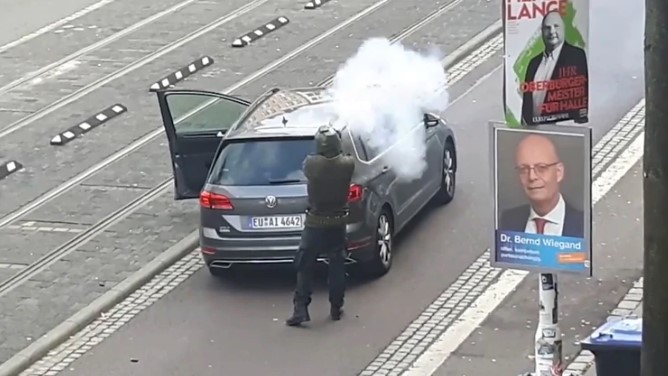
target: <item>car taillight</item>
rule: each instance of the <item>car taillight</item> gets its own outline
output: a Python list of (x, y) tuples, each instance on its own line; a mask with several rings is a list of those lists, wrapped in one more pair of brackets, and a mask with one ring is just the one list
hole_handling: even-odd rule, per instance
[(229, 198), (223, 195), (205, 191), (200, 192), (199, 201), (201, 208), (213, 209), (228, 210), (234, 209)]
[(348, 201), (349, 203), (356, 202), (361, 200), (363, 195), (363, 188), (361, 185), (355, 184), (351, 184), (349, 190), (348, 197)]

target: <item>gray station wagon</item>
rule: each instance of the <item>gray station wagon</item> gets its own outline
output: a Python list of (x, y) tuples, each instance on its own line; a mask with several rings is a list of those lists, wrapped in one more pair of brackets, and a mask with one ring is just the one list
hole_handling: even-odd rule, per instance
[[(322, 87), (299, 89), (272, 89), (251, 103), (243, 99), (219, 93), (195, 90), (168, 89), (156, 92), (172, 158), (176, 200), (199, 198), (200, 209), (200, 243), (202, 256), (213, 276), (222, 276), (226, 269), (238, 264), (290, 263), (298, 247), (307, 205), (306, 182), (301, 169), (305, 157), (314, 151), (313, 138), (318, 127), (332, 121), (332, 107)], [(424, 131), (427, 147), (427, 169), (421, 178), (413, 181), (399, 180), (383, 155), (403, 141), (399, 139), (383, 150), (372, 147), (368, 140), (346, 127), (341, 131), (344, 151), (356, 158), (356, 167), (349, 193), (350, 219), (347, 228), (347, 262), (375, 276), (383, 276), (392, 266), (393, 237), (429, 203), (446, 204), (454, 198), (457, 163), (455, 137), (445, 121), (434, 114), (424, 114), (424, 119), (416, 119), (415, 131)], [(318, 261), (327, 262), (323, 254)]]

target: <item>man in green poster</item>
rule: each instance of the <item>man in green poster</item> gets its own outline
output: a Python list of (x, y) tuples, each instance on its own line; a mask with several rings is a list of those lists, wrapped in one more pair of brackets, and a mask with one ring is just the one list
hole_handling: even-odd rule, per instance
[(541, 24), (541, 36), (545, 47), (541, 53), (532, 58), (528, 65), (523, 86), (522, 117), (522, 123), (526, 125), (532, 125), (563, 120), (573, 120), (578, 123), (586, 123), (588, 119), (588, 73), (587, 58), (584, 50), (565, 41), (565, 27), (563, 18), (558, 11), (552, 11), (545, 15)]

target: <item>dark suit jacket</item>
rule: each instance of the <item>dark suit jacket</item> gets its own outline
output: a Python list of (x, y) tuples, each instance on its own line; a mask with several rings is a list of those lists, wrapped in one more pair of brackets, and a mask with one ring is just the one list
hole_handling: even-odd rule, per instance
[[(585, 96), (588, 100), (588, 75), (587, 58), (584, 50), (564, 42), (558, 59), (555, 66), (551, 79), (554, 80), (559, 78), (559, 72), (560, 68), (569, 67), (575, 67), (577, 71), (577, 76), (584, 75), (587, 79), (585, 86)], [(529, 125), (535, 124), (532, 119), (533, 115), (533, 92), (523, 92), (522, 113), (522, 122)], [(529, 82), (533, 81), (543, 57), (543, 52), (530, 60), (525, 77), (525, 82)], [(568, 113), (569, 117), (579, 123), (588, 122), (588, 117), (586, 113), (581, 114), (579, 109)], [(546, 94), (546, 99), (550, 94), (550, 90)]]
[[(499, 219), (498, 229), (500, 230), (520, 232), (525, 232), (526, 225), (530, 214), (530, 205), (526, 205), (520, 206), (503, 211)], [(567, 204), (566, 205), (562, 236), (580, 238), (584, 238), (584, 213)]]

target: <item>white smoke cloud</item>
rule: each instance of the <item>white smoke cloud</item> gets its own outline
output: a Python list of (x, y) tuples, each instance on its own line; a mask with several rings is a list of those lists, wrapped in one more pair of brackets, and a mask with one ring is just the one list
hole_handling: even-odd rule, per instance
[(446, 74), (439, 57), (434, 54), (421, 54), (383, 38), (373, 38), (364, 42), (355, 54), (338, 69), (328, 93), (332, 98), (334, 112), (340, 123), (348, 125), (354, 133), (368, 140), (369, 146), (385, 150), (398, 139), (403, 140), (387, 152), (384, 157), (385, 163), (394, 170), (400, 179), (410, 181), (421, 177), (426, 168), (426, 157), (425, 128), (421, 126), (416, 127), (421, 121), (425, 112), (439, 113), (447, 108), (449, 101), (446, 85)]

